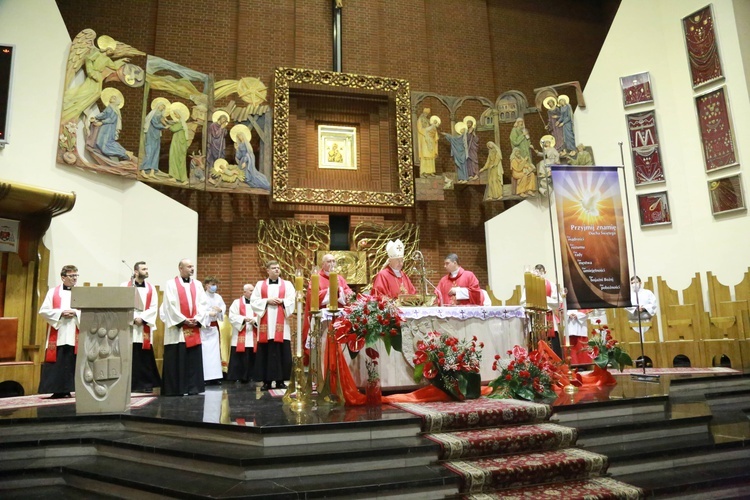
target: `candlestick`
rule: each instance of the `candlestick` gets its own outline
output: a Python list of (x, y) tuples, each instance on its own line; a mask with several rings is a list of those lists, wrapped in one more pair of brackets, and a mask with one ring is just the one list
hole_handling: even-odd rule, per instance
[(310, 311), (317, 311), (320, 309), (319, 304), (319, 275), (315, 269), (311, 277), (311, 302)]
[(338, 274), (335, 272), (329, 272), (329, 310), (338, 310)]
[(302, 291), (303, 287), (303, 276), (298, 274), (295, 278), (295, 290), (298, 291)]

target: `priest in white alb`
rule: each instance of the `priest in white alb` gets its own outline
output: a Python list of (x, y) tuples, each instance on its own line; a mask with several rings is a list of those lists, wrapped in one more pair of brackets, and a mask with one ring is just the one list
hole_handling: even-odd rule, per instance
[(255, 350), (256, 346), (254, 339), (256, 334), (257, 318), (250, 304), (253, 291), (255, 287), (251, 284), (245, 284), (243, 288), (243, 296), (233, 301), (229, 309), (229, 320), (232, 326), (231, 349), (226, 380), (247, 383), (254, 378)]
[(132, 343), (132, 367), (131, 388), (132, 392), (152, 392), (153, 388), (161, 386), (161, 381), (152, 346), (153, 334), (156, 328), (156, 322), (158, 310), (158, 294), (155, 288), (145, 280), (149, 277), (148, 267), (144, 261), (139, 261), (134, 266), (134, 271), (131, 280), (121, 284), (121, 286), (135, 287), (139, 294), (144, 308), (143, 310), (134, 310), (134, 317), (131, 325)]
[(281, 278), (280, 264), (276, 261), (270, 261), (265, 264), (268, 278), (257, 283), (251, 297), (251, 307), (258, 317), (258, 343), (256, 357), (255, 379), (264, 381), (261, 390), (268, 391), (271, 387), (271, 382), (275, 380), (277, 390), (286, 388), (284, 381), (289, 379), (292, 367), (291, 344), (291, 333), (289, 318), (294, 312), (295, 298), (295, 289), (292, 283)]
[(205, 288), (208, 305), (208, 323), (201, 326), (200, 334), (201, 336), (201, 346), (203, 358), (203, 365), (204, 379), (207, 385), (220, 385), (223, 375), (221, 363), (220, 340), (220, 323), (223, 322), (226, 311), (226, 305), (221, 295), (217, 293), (219, 281), (215, 276), (208, 276), (203, 279), (203, 284)]
[(200, 327), (209, 323), (209, 309), (205, 291), (201, 283), (193, 278), (195, 270), (193, 263), (188, 259), (182, 259), (179, 264), (179, 275), (165, 284), (163, 302), (160, 311), (161, 318), (165, 325), (163, 367), (163, 396), (195, 395), (204, 392), (205, 388), (203, 370)]
[[(648, 331), (650, 327), (649, 325), (643, 325), (643, 321), (650, 322), (656, 313), (657, 307), (655, 294), (650, 290), (643, 288), (641, 280), (638, 276), (633, 276), (630, 281), (631, 287), (631, 301), (632, 307), (626, 308), (631, 324), (640, 320), (640, 324), (642, 329), (641, 335)], [(633, 326), (633, 329), (638, 333), (638, 326)]]
[(70, 397), (75, 388), (75, 368), (80, 319), (80, 310), (71, 308), (71, 290), (76, 284), (79, 276), (77, 266), (67, 265), (62, 268), (60, 275), (62, 283), (48, 291), (39, 311), (40, 316), (48, 323), (44, 356), (44, 361), (42, 365), (38, 393), (43, 394), (52, 393), (50, 398), (55, 399), (59, 398)]

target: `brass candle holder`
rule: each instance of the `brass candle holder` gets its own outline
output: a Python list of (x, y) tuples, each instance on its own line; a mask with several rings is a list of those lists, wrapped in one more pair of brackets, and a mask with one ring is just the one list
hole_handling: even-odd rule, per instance
[(563, 389), (565, 393), (571, 395), (576, 394), (579, 390), (579, 388), (572, 384), (575, 378), (575, 373), (571, 367), (572, 358), (571, 353), (571, 348), (570, 344), (569, 337), (566, 337), (565, 344), (565, 350), (567, 351), (567, 355), (565, 359), (567, 368), (566, 376), (568, 381), (568, 383)]
[[(309, 405), (309, 398), (304, 394), (306, 389), (304, 368), (304, 346), (301, 345), (302, 333), (301, 321), (298, 320), (298, 325), (292, 338), (292, 342), (295, 347), (292, 359), (292, 370), (289, 385), (282, 399), (283, 404), (290, 407), (294, 411), (305, 411)], [(297, 314), (301, 314), (301, 312), (304, 307), (305, 298), (302, 289), (297, 289), (296, 294)]]
[(318, 405), (321, 403), (318, 391), (322, 386), (321, 379), (322, 352), (321, 351), (321, 338), (323, 333), (321, 324), (322, 312), (319, 310), (310, 310), (310, 358), (304, 394), (305, 394), (305, 399), (309, 405)]

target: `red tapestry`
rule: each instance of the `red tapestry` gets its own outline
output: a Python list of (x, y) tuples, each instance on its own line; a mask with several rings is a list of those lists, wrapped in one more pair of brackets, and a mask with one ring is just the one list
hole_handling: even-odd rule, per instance
[(638, 197), (638, 202), (641, 226), (668, 224), (672, 223), (668, 200), (667, 191), (640, 195)]
[(697, 97), (696, 102), (706, 170), (709, 171), (737, 164), (737, 159), (730, 117), (724, 86), (714, 91)]
[(655, 115), (654, 110), (649, 112), (627, 115), (628, 130), (636, 185), (653, 183), (666, 181), (661, 161)]
[(683, 28), (685, 35), (692, 80), (692, 84), (694, 88), (723, 77), (722, 67), (715, 34), (712, 9), (710, 5), (683, 19)]
[(626, 107), (631, 106), (636, 104), (653, 102), (653, 97), (651, 87), (649, 72), (645, 72), (620, 78), (620, 82), (623, 96), (623, 105)]
[(741, 176), (739, 174), (713, 181), (708, 183), (712, 209), (713, 214), (721, 213), (745, 209), (745, 205), (742, 187)]

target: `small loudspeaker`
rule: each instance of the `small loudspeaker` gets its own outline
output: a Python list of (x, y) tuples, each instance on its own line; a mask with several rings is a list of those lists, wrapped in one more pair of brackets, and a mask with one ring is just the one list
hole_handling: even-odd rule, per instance
[(11, 45), (0, 45), (0, 148), (9, 142), (9, 137), (8, 126), (10, 119), (10, 97), (13, 67), (13, 59), (15, 47)]

